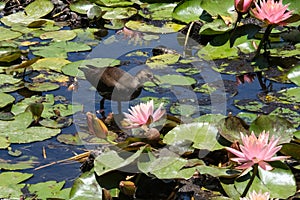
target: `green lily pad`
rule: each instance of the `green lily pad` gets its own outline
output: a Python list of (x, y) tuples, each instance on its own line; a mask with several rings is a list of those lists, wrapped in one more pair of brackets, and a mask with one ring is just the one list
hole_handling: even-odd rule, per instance
[(40, 35), (40, 38), (44, 40), (47, 39), (52, 39), (54, 41), (58, 41), (56, 42), (62, 41), (66, 41), (74, 39), (77, 35), (75, 31), (71, 30), (59, 30), (57, 31), (47, 32)]
[(289, 79), (297, 85), (300, 86), (300, 65), (299, 65), (295, 67), (291, 70), (289, 72), (287, 76)]
[(293, 87), (295, 88), (290, 88), (279, 91), (278, 94), (280, 95), (279, 98), (281, 100), (287, 101), (293, 103), (293, 104), (296, 103), (300, 103), (300, 87)]
[[(237, 19), (237, 14), (234, 9), (234, 6), (231, 0), (223, 0), (225, 1), (219, 0), (202, 0), (201, 3), (201, 8), (202, 8), (211, 15), (215, 17), (220, 16), (221, 16), (221, 18), (229, 24), (234, 24), (234, 23)], [(221, 5), (223, 6), (220, 6)]]
[(178, 24), (173, 22), (169, 22), (165, 23), (162, 27), (158, 27), (153, 25), (147, 24), (146, 22), (136, 21), (129, 21), (124, 25), (130, 29), (142, 32), (160, 33), (172, 33), (177, 32), (185, 27), (185, 25)]
[[(75, 145), (83, 145), (82, 140), (82, 133), (79, 137), (79, 134), (75, 133), (75, 135), (69, 134), (61, 134), (57, 136), (57, 140), (62, 143), (66, 144)], [(91, 135), (85, 134), (89, 136)]]
[(170, 65), (170, 64), (174, 64), (179, 60), (180, 56), (179, 54), (161, 54), (163, 55), (154, 56), (150, 58), (146, 61), (146, 64), (151, 68), (161, 68), (161, 66)]
[(1, 172), (0, 175), (1, 182), (0, 183), (0, 188), (1, 192), (0, 196), (1, 198), (12, 199), (19, 199), (22, 194), (21, 189), (26, 185), (24, 184), (18, 184), (28, 179), (33, 176), (33, 174), (17, 172)]
[(175, 115), (178, 115), (187, 117), (191, 116), (196, 113), (197, 113), (198, 109), (198, 105), (197, 108), (195, 105), (181, 104), (173, 104), (170, 108), (170, 112)]
[(284, 145), (283, 143), (281, 150), (279, 151), (285, 155), (293, 157), (295, 159), (300, 160), (300, 145), (295, 143), (285, 143)]
[[(9, 141), (6, 137), (0, 136), (0, 149), (5, 149), (10, 146), (10, 142)], [(1, 168), (1, 162), (0, 164), (0, 168), (2, 169), (4, 168)]]
[(16, 99), (12, 96), (8, 94), (0, 92), (0, 108), (2, 108), (14, 102), (15, 100)]
[(278, 107), (270, 113), (268, 114), (273, 115), (279, 116), (288, 120), (293, 124), (296, 129), (300, 124), (300, 116), (299, 112), (291, 110), (292, 109), (287, 108)]
[(172, 20), (173, 11), (177, 4), (175, 3), (152, 3), (154, 4), (149, 4), (143, 9), (147, 9), (147, 12), (143, 12), (141, 9), (139, 12), (139, 14), (145, 18), (147, 18), (153, 20)]
[(63, 187), (65, 183), (65, 181), (60, 182), (52, 181), (46, 181), (48, 182), (43, 182), (34, 184), (30, 184), (28, 187), (28, 191), (29, 190), (31, 194), (33, 194), (37, 195), (37, 198), (42, 199), (56, 198), (63, 199), (68, 199), (69, 195), (70, 189), (64, 189), (63, 191)]
[(222, 19), (215, 19), (215, 20), (209, 23), (203, 25), (200, 30), (199, 33), (199, 34), (206, 35), (213, 35), (222, 34), (232, 29), (233, 28), (232, 26), (228, 26)]
[(1, 169), (10, 170), (21, 170), (34, 168), (34, 166), (36, 163), (36, 157), (31, 157), (28, 161), (27, 157), (25, 161), (24, 158), (20, 157), (17, 159), (12, 160), (14, 161), (9, 160), (9, 161), (4, 160), (0, 160), (0, 167)]
[(222, 119), (226, 118), (227, 117), (221, 114), (206, 114), (204, 115), (203, 115), (199, 117), (194, 119), (193, 121), (196, 122), (207, 122), (211, 124), (216, 124)]
[(235, 100), (234, 103), (235, 106), (242, 110), (250, 111), (255, 112), (262, 112), (262, 108), (266, 105), (264, 104), (259, 101), (258, 101), (251, 99), (245, 99), (243, 100)]
[(292, 50), (286, 50), (282, 48), (278, 48), (270, 49), (270, 52), (272, 56), (281, 57), (287, 57), (298, 56), (300, 53), (300, 44), (296, 44), (294, 49)]
[(95, 0), (92, 2), (94, 2), (99, 5), (109, 7), (121, 7), (130, 6), (134, 4), (133, 2), (125, 0)]
[(239, 112), (236, 116), (240, 118), (246, 122), (247, 124), (251, 124), (257, 117), (257, 114), (253, 113), (243, 112)]
[(127, 19), (129, 18), (137, 13), (137, 10), (135, 8), (131, 7), (127, 7), (121, 8), (123, 7), (117, 7), (119, 8), (115, 8), (106, 12), (102, 17), (104, 19), (109, 19), (107, 20), (116, 19)]
[(28, 83), (30, 84), (26, 83), (25, 85), (29, 90), (39, 92), (43, 92), (59, 89), (60, 86), (57, 84), (49, 82), (44, 82), (40, 83)]
[(287, 166), (283, 163), (279, 161), (275, 161), (272, 165), (274, 169), (270, 171), (262, 170), (264, 169), (259, 168), (259, 176), (261, 181), (268, 189), (270, 193), (270, 198), (275, 198), (286, 199), (291, 196), (295, 194), (296, 190), (296, 183), (294, 175), (288, 166)]
[(220, 133), (225, 139), (231, 142), (233, 142), (237, 140), (240, 142), (242, 142), (240, 138), (240, 133), (243, 133), (244, 135), (248, 133), (248, 129), (249, 127), (246, 123), (246, 122), (242, 120), (242, 119), (235, 116), (229, 116), (225, 118), (220, 120), (218, 126)]
[(71, 10), (78, 13), (82, 14), (86, 14), (89, 9), (93, 6), (93, 3), (89, 2), (91, 1), (85, 0), (81, 0), (77, 1), (71, 2), (70, 7)]
[(18, 25), (22, 25), (26, 26), (31, 23), (37, 19), (36, 17), (29, 16), (24, 13), (26, 12), (19, 12), (5, 16), (2, 19), (1, 17), (1, 22), (8, 26), (13, 26), (17, 24)]
[(51, 57), (53, 58), (44, 58), (40, 59), (35, 63), (32, 65), (31, 65), (33, 69), (38, 71), (41, 70), (46, 70), (48, 71), (53, 70), (59, 72), (61, 72), (63, 66), (71, 62), (63, 58), (57, 58)]
[(30, 98), (26, 98), (21, 101), (20, 101), (12, 106), (11, 112), (15, 115), (17, 115), (24, 112), (30, 104), (34, 103), (38, 103), (42, 102), (44, 106), (44, 111), (42, 112), (45, 112), (45, 109), (51, 107), (54, 103), (54, 95), (52, 94), (47, 94), (44, 96), (31, 96)]
[[(103, 153), (96, 157), (95, 161), (94, 162), (94, 169), (98, 176), (100, 176), (104, 174), (112, 171), (118, 169), (123, 168), (132, 163), (140, 156), (143, 151), (145, 147), (142, 147), (141, 149), (134, 153), (129, 152), (125, 153), (125, 151), (122, 156), (122, 157), (115, 151), (111, 150)], [(124, 156), (128, 156), (126, 157), (124, 159)]]
[(104, 12), (103, 12), (100, 6), (95, 5), (91, 7), (90, 7), (88, 11), (87, 9), (87, 14), (86, 12), (88, 18), (92, 20), (100, 19), (103, 15), (104, 14), (106, 13)]
[(27, 6), (26, 6), (25, 10), (27, 15), (31, 17), (38, 18), (45, 16), (51, 12), (53, 10), (54, 6), (50, 0), (35, 0), (35, 1), (31, 3)]
[(287, 143), (290, 142), (293, 137), (293, 132), (296, 131), (291, 123), (285, 119), (275, 115), (261, 115), (255, 119), (251, 124), (249, 128), (249, 130), (254, 132), (257, 136), (263, 131), (265, 130), (270, 132), (270, 136), (274, 135), (276, 138), (280, 138), (279, 140), (279, 144), (283, 143)]
[(0, 41), (7, 40), (9, 40), (20, 37), (22, 34), (18, 32), (12, 31), (6, 28), (2, 27), (0, 27), (0, 31), (1, 33), (0, 37)]
[(25, 143), (29, 143), (38, 141), (42, 141), (50, 138), (59, 134), (61, 131), (60, 129), (56, 129), (41, 127), (31, 127), (24, 130), (8, 131), (7, 130), (5, 134), (1, 133), (0, 134), (3, 135), (4, 135), (10, 139), (8, 140), (12, 143), (20, 143), (18, 144)]
[(82, 61), (78, 61), (67, 64), (66, 65), (62, 67), (62, 72), (67, 75), (77, 77), (81, 77), (79, 78), (85, 79), (85, 77), (82, 71), (77, 69), (80, 67), (87, 65), (92, 65), (98, 67), (104, 67), (111, 66), (115, 66), (120, 64), (120, 60), (118, 60), (110, 58), (95, 58), (93, 59), (89, 59)]
[(59, 42), (53, 42), (48, 45), (49, 46), (30, 47), (30, 48), (33, 52), (34, 55), (39, 56), (53, 58), (67, 58), (67, 53), (70, 52), (88, 51), (91, 50), (91, 47), (87, 45), (88, 44), (73, 42), (61, 41)]
[[(181, 169), (187, 164), (187, 160), (182, 158), (171, 152), (166, 152), (165, 155), (160, 156), (156, 159), (152, 153), (151, 156), (149, 151), (148, 155), (149, 155), (149, 160), (145, 159), (146, 160), (139, 160), (138, 165), (139, 170), (146, 174), (152, 174), (156, 176), (157, 178), (162, 179), (167, 179), (182, 178), (186, 179), (191, 178), (194, 173), (195, 173), (195, 169), (189, 168), (191, 169)], [(164, 152), (162, 149), (162, 154), (164, 154)]]
[(14, 120), (10, 121), (0, 121), (0, 135), (3, 136), (7, 136), (7, 134), (10, 130), (11, 132), (18, 131), (22, 131), (24, 130), (31, 124), (32, 120), (32, 114), (29, 112), (23, 112), (23, 113), (16, 115)]
[(190, 77), (180, 75), (168, 74), (169, 75), (157, 76), (157, 77), (161, 83), (161, 84), (165, 84), (181, 86), (188, 86), (192, 85), (196, 83), (196, 80)]
[(4, 46), (0, 47), (0, 62), (11, 62), (17, 59), (21, 56), (21, 51), (16, 47), (9, 46), (5, 46), (2, 44)]
[(20, 79), (13, 78), (13, 76), (4, 74), (0, 74), (0, 85), (9, 84), (16, 84), (20, 82), (22, 80)]
[(45, 118), (49, 118), (55, 116), (56, 116), (55, 112), (59, 112), (60, 116), (64, 117), (72, 115), (76, 113), (77, 112), (83, 111), (83, 105), (79, 104), (56, 104), (52, 106), (46, 106), (42, 114), (42, 117)]
[(191, 23), (190, 22), (199, 20), (201, 15), (203, 11), (203, 9), (200, 5), (201, 1), (189, 0), (181, 3), (174, 9), (173, 16), (174, 19), (187, 23)]
[(47, 118), (48, 119), (44, 119), (38, 122), (43, 126), (49, 128), (56, 128), (54, 129), (60, 128), (64, 128), (70, 126), (72, 124), (72, 120), (71, 118), (63, 117), (58, 117), (58, 118), (54, 120)]
[(99, 197), (99, 199), (102, 199), (102, 189), (100, 185), (99, 185), (97, 181), (94, 173), (92, 169), (91, 171), (81, 174), (80, 177), (75, 180), (70, 192), (70, 199), (75, 200), (84, 200), (95, 199), (95, 196)]
[(163, 142), (169, 145), (171, 145), (178, 148), (178, 146), (184, 147), (184, 146), (188, 147), (191, 146), (194, 148), (207, 150), (211, 151), (223, 148), (223, 146), (218, 143), (218, 129), (214, 126), (207, 123), (191, 123), (189, 124), (185, 124), (177, 126), (166, 134), (163, 140)]

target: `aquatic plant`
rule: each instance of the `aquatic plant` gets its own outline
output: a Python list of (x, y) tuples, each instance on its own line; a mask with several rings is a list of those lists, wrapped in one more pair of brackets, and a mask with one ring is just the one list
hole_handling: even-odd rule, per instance
[(145, 103), (140, 103), (139, 105), (133, 106), (132, 105), (131, 109), (128, 109), (129, 113), (124, 113), (125, 117), (127, 117), (123, 120), (129, 125), (125, 127), (127, 128), (135, 128), (140, 127), (144, 125), (149, 125), (150, 123), (158, 121), (165, 113), (165, 110), (162, 108), (163, 104), (162, 102), (159, 107), (154, 111), (154, 105), (153, 100), (151, 100)]

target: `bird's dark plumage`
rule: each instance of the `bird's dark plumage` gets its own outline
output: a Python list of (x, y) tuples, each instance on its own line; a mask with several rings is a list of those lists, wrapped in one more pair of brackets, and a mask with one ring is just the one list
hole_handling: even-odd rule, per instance
[(117, 67), (106, 67), (100, 68), (90, 65), (85, 66), (87, 67), (80, 67), (79, 69), (84, 72), (86, 79), (96, 88), (98, 92), (103, 98), (100, 103), (100, 109), (104, 109), (104, 101), (105, 99), (117, 101), (119, 104), (119, 113), (121, 109), (120, 106), (120, 101), (128, 101), (137, 98), (140, 94), (142, 90), (143, 85), (146, 81), (150, 81), (154, 82), (155, 78), (152, 73), (148, 70), (142, 70), (137, 73), (136, 76), (133, 76), (127, 72)]

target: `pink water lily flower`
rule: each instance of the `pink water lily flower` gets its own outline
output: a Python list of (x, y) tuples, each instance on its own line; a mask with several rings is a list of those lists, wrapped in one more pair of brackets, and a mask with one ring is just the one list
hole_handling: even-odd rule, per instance
[(249, 9), (253, 1), (254, 0), (235, 0), (234, 3), (235, 3), (235, 7), (236, 11), (243, 14), (248, 12)]
[(259, 6), (257, 2), (254, 2), (256, 7), (256, 8), (251, 10), (255, 17), (260, 20), (266, 22), (267, 25), (284, 25), (288, 24), (284, 21), (286, 20), (292, 16), (293, 15), (291, 15), (293, 11), (287, 11), (289, 4), (285, 5), (282, 4), (282, 0), (277, 1), (276, 3), (275, 0), (260, 0), (260, 4)]
[(126, 126), (126, 128), (134, 128), (139, 127), (144, 125), (148, 125), (153, 122), (157, 121), (165, 114), (165, 110), (162, 108), (163, 104), (162, 102), (156, 111), (154, 111), (154, 104), (152, 99), (151, 101), (150, 101), (146, 103), (140, 103), (140, 104), (133, 107), (130, 108), (132, 109), (128, 109), (129, 111), (129, 113), (124, 113), (125, 117), (127, 117), (123, 120), (130, 126)]
[(273, 135), (268, 143), (269, 136), (269, 132), (263, 131), (257, 138), (253, 131), (250, 136), (241, 134), (241, 137), (243, 145), (239, 145), (240, 151), (226, 146), (226, 150), (239, 157), (231, 158), (231, 160), (238, 163), (243, 164), (235, 168), (240, 169), (247, 169), (251, 167), (255, 164), (258, 164), (262, 169), (267, 170), (272, 170), (273, 168), (267, 162), (285, 159), (289, 156), (277, 156), (273, 157), (281, 148), (283, 146), (277, 146), (278, 142), (279, 142), (279, 138), (275, 139)]
[(249, 193), (248, 197), (240, 198), (240, 200), (271, 200), (270, 197), (270, 193), (268, 192), (262, 193), (260, 190), (257, 194), (256, 191), (252, 191), (254, 192)]

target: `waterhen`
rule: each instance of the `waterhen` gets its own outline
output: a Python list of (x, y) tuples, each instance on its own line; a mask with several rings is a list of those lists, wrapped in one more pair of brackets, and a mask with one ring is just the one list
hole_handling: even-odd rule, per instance
[(148, 69), (144, 69), (140, 71), (134, 76), (123, 70), (118, 67), (108, 67), (98, 68), (94, 66), (90, 65), (86, 65), (86, 67), (79, 67), (80, 70), (83, 71), (86, 78), (91, 84), (93, 86), (97, 89), (98, 93), (103, 97), (100, 102), (100, 111), (104, 114), (104, 103), (105, 99), (117, 101), (118, 103), (118, 109), (119, 115), (121, 112), (121, 101), (129, 101), (138, 97), (142, 90), (144, 83), (148, 81), (152, 81), (155, 85), (159, 85), (155, 81), (159, 81)]

